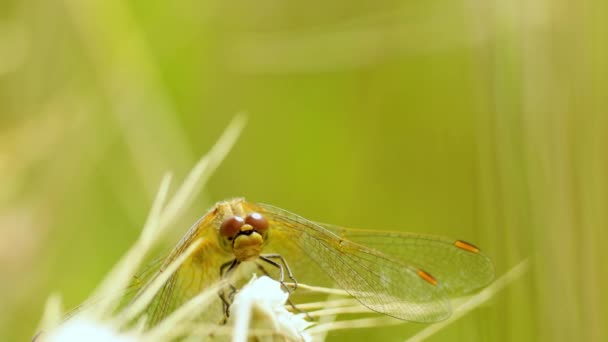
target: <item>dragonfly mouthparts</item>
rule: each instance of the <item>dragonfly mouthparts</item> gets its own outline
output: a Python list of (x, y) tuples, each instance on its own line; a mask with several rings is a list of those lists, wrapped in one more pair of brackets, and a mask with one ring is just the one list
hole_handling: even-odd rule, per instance
[(252, 228), (248, 229), (241, 229), (237, 235), (237, 236), (241, 235), (245, 235), (248, 236), (252, 234), (252, 233), (256, 231)]

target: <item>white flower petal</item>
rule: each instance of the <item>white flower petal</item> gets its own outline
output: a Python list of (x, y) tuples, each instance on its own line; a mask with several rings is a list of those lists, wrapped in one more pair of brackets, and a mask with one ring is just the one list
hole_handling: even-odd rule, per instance
[(131, 334), (120, 333), (109, 326), (103, 325), (95, 321), (84, 318), (76, 318), (68, 321), (54, 330), (47, 336), (43, 336), (43, 341), (54, 342), (75, 342), (79, 341), (100, 342), (133, 342), (138, 340)]

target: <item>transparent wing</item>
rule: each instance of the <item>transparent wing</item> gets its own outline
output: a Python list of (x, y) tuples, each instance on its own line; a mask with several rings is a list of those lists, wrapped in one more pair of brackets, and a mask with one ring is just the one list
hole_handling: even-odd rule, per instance
[(483, 287), (491, 282), (494, 277), (494, 267), (492, 261), (477, 248), (463, 241), (437, 236), (410, 233), (387, 231), (376, 231), (344, 228), (325, 224), (319, 224), (344, 239), (376, 249), (398, 260), (404, 260), (416, 265), (433, 275), (443, 286), (443, 290), (450, 296), (461, 296)]
[(424, 271), (405, 260), (397, 259), (374, 249), (346, 240), (317, 224), (281, 209), (269, 205), (259, 204), (259, 210), (265, 214), (270, 223), (273, 245), (279, 251), (282, 241), (298, 247), (300, 257), (308, 257), (330, 276), (336, 284), (352, 295), (364, 305), (372, 310), (403, 320), (422, 322), (435, 322), (449, 317), (452, 309), (440, 283), (434, 283), (433, 278)]
[[(131, 282), (121, 293), (122, 299), (120, 308), (124, 308), (140, 297), (154, 279), (160, 275), (166, 267), (188, 248), (192, 242), (199, 238), (203, 238), (203, 243), (191, 257), (187, 259), (165, 283), (155, 295), (150, 303), (143, 312), (147, 317), (147, 325), (152, 327), (184, 303), (206, 289), (219, 280), (220, 265), (232, 258), (220, 249), (215, 228), (216, 223), (214, 213), (210, 212), (192, 226), (168, 256), (156, 259), (149, 263), (139, 272), (133, 278)], [(220, 299), (213, 303), (199, 319), (209, 322), (219, 322), (223, 318), (223, 314)], [(68, 319), (74, 315), (85, 311), (94, 306), (101, 298), (90, 298), (84, 303), (69, 312), (64, 319)]]
[[(156, 274), (164, 262), (165, 258), (159, 258), (147, 263), (145, 267), (133, 277), (130, 283), (126, 288), (119, 290), (118, 294), (121, 298), (121, 307), (125, 305), (141, 290), (142, 286)], [(74, 316), (88, 311), (95, 307), (101, 301), (105, 299), (105, 297), (99, 296), (92, 296), (76, 307), (68, 311), (63, 318), (64, 321), (69, 319)]]
[[(148, 317), (147, 321), (148, 327), (156, 324), (180, 306), (219, 280), (220, 265), (228, 259), (220, 249), (214, 227), (214, 220), (213, 213), (209, 213), (193, 225), (187, 233), (168, 256), (162, 262), (156, 270), (151, 270), (141, 279), (136, 278), (137, 283), (131, 286), (139, 288), (133, 300), (137, 299), (150, 283), (154, 279), (176, 258), (187, 249), (192, 242), (199, 238), (203, 239), (202, 244), (192, 256), (187, 259), (168, 280), (157, 293), (145, 311)], [(215, 305), (206, 312), (207, 316), (200, 319), (218, 321), (223, 317), (220, 302), (218, 298), (217, 308)]]

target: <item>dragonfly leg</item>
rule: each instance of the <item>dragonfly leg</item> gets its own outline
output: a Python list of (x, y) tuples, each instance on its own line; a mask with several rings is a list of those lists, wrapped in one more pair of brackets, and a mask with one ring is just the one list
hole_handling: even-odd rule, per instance
[[(297, 289), (298, 284), (291, 270), (291, 269), (283, 256), (279, 254), (266, 254), (262, 256), (267, 259), (279, 259), (279, 260), (287, 271), (288, 276), (292, 281), (294, 285), (293, 290)], [(282, 272), (282, 269), (280, 266), (281, 270)]]
[[(287, 302), (293, 309), (296, 312), (300, 313), (304, 313), (308, 319), (312, 320), (312, 318), (304, 311), (300, 309), (293, 303), (289, 297), (288, 296)], [(267, 270), (261, 265), (257, 263), (256, 262), (257, 268), (267, 276), (271, 277)], [(284, 281), (280, 281), (281, 284), (284, 289), (291, 295), (291, 293), (296, 289), (290, 289), (282, 282)], [(282, 271), (281, 265), (276, 263), (272, 263), (268, 263), (278, 268)], [(261, 259), (267, 262), (269, 261), (267, 260)]]
[(226, 275), (238, 265), (238, 263), (236, 259), (235, 259), (225, 263), (220, 266), (220, 276), (222, 279)]
[[(284, 284), (283, 275), (283, 270), (281, 265), (271, 260), (266, 260), (262, 257), (259, 258), (266, 262), (279, 269), (280, 273), (280, 277), (279, 281), (282, 287), (290, 294), (291, 294), (293, 290), (289, 288)], [(256, 264), (259, 270), (269, 277), (272, 278), (272, 277), (269, 273), (261, 264), (257, 263)]]
[(229, 310), (230, 304), (231, 303), (227, 300), (223, 291), (220, 291), (219, 296), (222, 301), (223, 305), (224, 320), (223, 318), (222, 324), (225, 324), (230, 314)]
[[(265, 255), (259, 257), (261, 260), (279, 269), (280, 274), (279, 278), (280, 277), (279, 281), (282, 287), (283, 287), (290, 295), (293, 290), (288, 288), (284, 282), (284, 266), (272, 260)], [(265, 272), (267, 276), (269, 274)]]
[(284, 282), (284, 269), (282, 265), (270, 259), (265, 256), (260, 256), (259, 258), (263, 261), (279, 269), (280, 274), (279, 277), (279, 282), (282, 283)]
[[(223, 323), (226, 323), (230, 314), (230, 306), (237, 290), (235, 286), (231, 284), (228, 284), (231, 290), (227, 297), (223, 288), (219, 291), (218, 295), (220, 298), (223, 304), (224, 318)], [(240, 263), (235, 259), (225, 263), (220, 266), (220, 277), (223, 279), (228, 276), (230, 272), (234, 270)]]

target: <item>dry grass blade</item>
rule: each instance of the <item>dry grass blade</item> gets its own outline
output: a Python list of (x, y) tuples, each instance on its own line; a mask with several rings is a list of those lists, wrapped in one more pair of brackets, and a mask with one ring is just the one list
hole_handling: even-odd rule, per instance
[[(91, 297), (99, 299), (90, 306), (85, 314), (76, 313), (72, 318), (92, 324), (97, 321), (100, 325), (110, 318), (112, 328), (118, 330), (128, 330), (129, 322), (139, 315), (175, 269), (200, 245), (201, 241), (197, 241), (188, 248), (187, 252), (171, 263), (167, 270), (151, 282), (139, 298), (121, 312), (112, 317), (121, 300), (123, 291), (153, 245), (161, 239), (177, 216), (187, 207), (225, 157), (235, 143), (245, 124), (245, 116), (241, 114), (236, 116), (210, 151), (196, 165), (176, 193), (165, 205), (172, 176), (167, 175), (163, 178), (146, 222), (138, 240), (108, 274)], [(150, 339), (167, 340), (171, 335), (172, 321), (190, 322), (186, 318), (194, 310), (201, 310), (208, 298), (216, 296), (217, 290), (215, 287), (196, 297), (169, 317), (147, 335)], [(61, 322), (62, 313), (58, 301), (58, 297), (50, 297), (43, 317), (42, 328), (45, 334), (51, 334), (55, 328), (63, 326)], [(130, 333), (141, 334), (141, 329), (131, 329)]]

